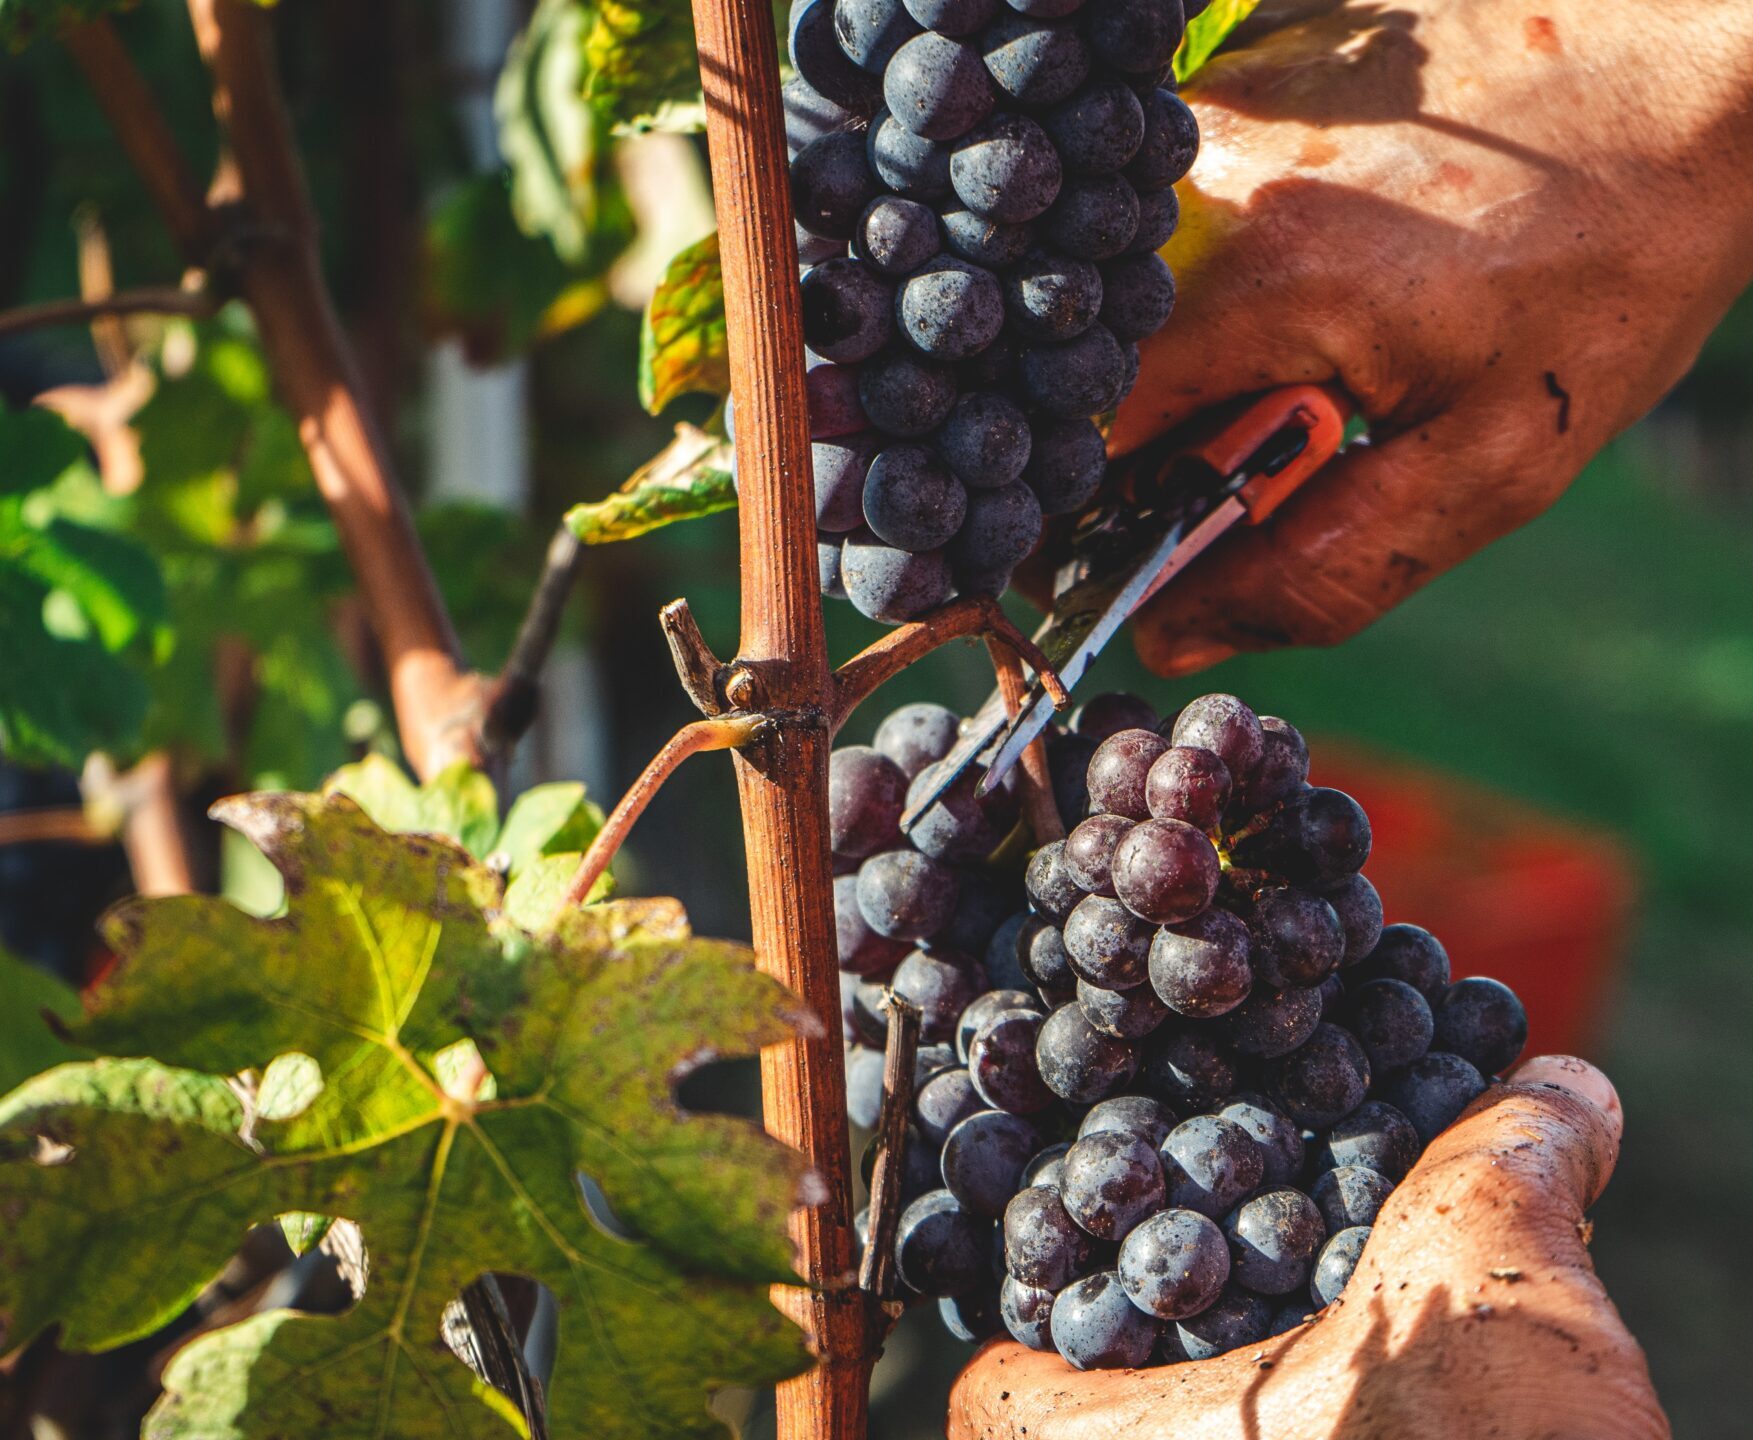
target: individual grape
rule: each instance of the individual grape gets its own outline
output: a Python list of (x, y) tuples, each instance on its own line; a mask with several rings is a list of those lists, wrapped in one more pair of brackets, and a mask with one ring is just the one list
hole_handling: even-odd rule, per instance
[(913, 850), (899, 849), (876, 854), (864, 862), (857, 875), (857, 898), (860, 911), (871, 928), (888, 938), (916, 942), (943, 928), (952, 917), (959, 893), (959, 878), (955, 869)]
[(938, 256), (900, 283), (897, 299), (897, 316), (903, 332), (922, 352), (940, 360), (961, 360), (982, 350), (996, 338), (1004, 323), (1003, 292), (992, 272), (951, 257)]
[(1137, 1067), (1137, 1057), (1131, 1045), (1092, 1027), (1077, 1004), (1065, 1004), (1054, 1010), (1042, 1027), (1037, 1042), (1037, 1060), (1042, 1079), (1052, 1091), (1062, 1099), (1081, 1104), (1092, 1103), (1114, 1094), (1131, 1079)]
[(1003, 1226), (1006, 1271), (1019, 1282), (1054, 1292), (1091, 1272), (1096, 1252), (1095, 1243), (1068, 1215), (1057, 1190), (1043, 1185), (1020, 1189), (1005, 1207)]
[(866, 118), (829, 99), (815, 90), (801, 75), (795, 75), (782, 86), (782, 97), (788, 153), (793, 157), (813, 141), (831, 133), (861, 131), (865, 128)]
[(834, 0), (804, 0), (790, 9), (788, 52), (794, 69), (815, 92), (855, 115), (868, 116), (878, 107), (882, 87), (878, 78), (857, 68), (842, 51), (835, 33)]
[(1005, 1327), (1001, 1314), (998, 1287), (994, 1285), (983, 1285), (973, 1291), (954, 1296), (939, 1297), (938, 1312), (940, 1322), (953, 1339), (970, 1344), (977, 1344), (1002, 1332)]
[(822, 533), (841, 534), (856, 529), (863, 523), (862, 507), (864, 482), (870, 465), (880, 447), (880, 438), (871, 432), (812, 442), (812, 463), (817, 527)]
[[(1037, 1010), (1008, 1010), (987, 1021), (976, 1034), (969, 1053), (969, 1072), (980, 1095), (994, 1108), (1016, 1115), (1030, 1115), (1045, 1109), (1055, 1098), (1041, 1078), (1036, 1057), (1036, 1041), (1045, 1018)], [(1039, 1148), (1038, 1143), (1030, 1149), (1030, 1156)]]
[(895, 1260), (902, 1281), (917, 1292), (934, 1297), (968, 1292), (983, 1281), (986, 1275), (986, 1245), (991, 1223), (966, 1211), (947, 1188), (929, 1192), (910, 1203), (900, 1217), (896, 1233)]
[(805, 342), (810, 349), (831, 362), (846, 363), (864, 360), (886, 345), (894, 326), (894, 290), (881, 276), (860, 261), (849, 257), (827, 261), (811, 268), (801, 280), (802, 312)]
[(1106, 470), (1106, 444), (1098, 427), (1086, 418), (1056, 419), (1036, 416), (1031, 421), (1034, 448), (1022, 478), (1035, 492), (1046, 515), (1071, 514), (1081, 509), (1094, 496)]
[(1440, 998), (1450, 983), (1450, 961), (1445, 949), (1431, 932), (1414, 925), (1399, 923), (1384, 927), (1377, 943), (1358, 969), (1358, 980), (1389, 979), (1400, 980), (1418, 990), (1429, 1000)]
[(876, 1129), (880, 1119), (883, 1090), (884, 1057), (881, 1051), (855, 1044), (848, 1049), (845, 1066), (848, 1117), (853, 1125), (866, 1129)]
[(1426, 1145), (1458, 1118), (1467, 1105), (1485, 1090), (1487, 1083), (1475, 1066), (1458, 1055), (1433, 1050), (1409, 1066), (1386, 1077), (1382, 1089), (1383, 1098), (1406, 1117)]
[(1001, 111), (981, 123), (955, 144), (951, 159), (951, 184), (965, 208), (986, 219), (1005, 224), (1023, 224), (1046, 212), (1059, 193), (1062, 181), (1061, 161), (1048, 136), (1034, 120), (1015, 112)]
[(1057, 1190), (1060, 1182), (1063, 1157), (1069, 1150), (1070, 1142), (1059, 1142), (1040, 1151), (1025, 1168), (1021, 1179), (1024, 1187), (1044, 1186)]
[(1329, 975), (1317, 988), (1320, 999), (1321, 1019), (1339, 1022), (1342, 1018), (1342, 1005), (1346, 991), (1344, 980), (1339, 974)]
[(1264, 1162), (1262, 1182), (1275, 1187), (1292, 1184), (1301, 1173), (1305, 1157), (1305, 1147), (1300, 1126), (1273, 1107), (1265, 1097), (1251, 1092), (1243, 1092), (1230, 1097), (1217, 1112), (1218, 1116), (1239, 1126), (1255, 1141)]
[(1137, 1136), (1158, 1147), (1177, 1122), (1173, 1111), (1160, 1100), (1145, 1095), (1123, 1095), (1101, 1101), (1089, 1110), (1078, 1129), (1078, 1138), (1106, 1131), (1119, 1131)]
[(812, 234), (837, 241), (851, 240), (861, 214), (880, 194), (879, 182), (867, 163), (865, 138), (855, 133), (835, 132), (824, 136), (802, 149), (790, 165), (790, 193), (797, 222)]
[(940, 34), (959, 37), (973, 34), (984, 28), (998, 12), (1001, 0), (905, 0), (908, 10), (921, 25)]
[(1139, 255), (1157, 252), (1172, 238), (1178, 228), (1180, 213), (1178, 196), (1172, 187), (1166, 186), (1156, 190), (1139, 189), (1139, 218), (1133, 240), (1124, 253), (1128, 255)]
[(1011, 915), (997, 927), (987, 946), (984, 959), (990, 982), (999, 988), (1020, 990), (1034, 983), (1024, 971), (1019, 959), (1019, 942), (1030, 925), (1040, 926), (1041, 922), (1027, 912), (1023, 911)]
[(1219, 756), (1208, 750), (1183, 745), (1165, 749), (1152, 763), (1145, 779), (1144, 798), (1149, 817), (1182, 821), (1208, 833), (1216, 829), (1229, 802), (1232, 786), (1230, 771)]
[(917, 1092), (914, 1105), (915, 1120), (921, 1133), (932, 1146), (941, 1147), (951, 1131), (964, 1119), (987, 1108), (986, 1103), (975, 1090), (967, 1071), (959, 1068), (944, 1071), (932, 1077)]
[(1311, 1188), (1310, 1196), (1321, 1213), (1325, 1227), (1330, 1235), (1351, 1227), (1372, 1225), (1396, 1183), (1378, 1172), (1363, 1167), (1345, 1166), (1321, 1173)]
[(1105, 813), (1089, 817), (1078, 823), (1064, 841), (1063, 862), (1068, 873), (1078, 886), (1091, 895), (1113, 897), (1114, 893), (1110, 874), (1114, 850), (1134, 822), (1124, 815)]
[(1067, 173), (1075, 175), (1105, 175), (1117, 172), (1134, 157), (1144, 137), (1144, 113), (1133, 88), (1114, 78), (1098, 78), (1068, 99), (1057, 104), (1042, 116), (1042, 125), (1055, 144)]
[(880, 450), (867, 471), (863, 499), (864, 518), (870, 529), (884, 542), (913, 554), (937, 550), (948, 542), (961, 526), (967, 512), (967, 492), (926, 446), (915, 444), (895, 444)]
[[(1313, 1318), (1315, 1310), (1307, 1299), (1292, 1297), (1275, 1311), (1268, 1333), (1268, 1338), (1279, 1336), (1299, 1328)], [(1317, 1260), (1317, 1272), (1319, 1269), (1319, 1260)]]
[(1068, 1363), (1080, 1370), (1139, 1367), (1147, 1363), (1158, 1338), (1160, 1323), (1140, 1310), (1128, 1298), (1116, 1271), (1109, 1270), (1081, 1279), (1057, 1294), (1053, 1303), (1050, 1328), (1053, 1344)]
[(1062, 1164), (1059, 1192), (1067, 1213), (1082, 1229), (1099, 1239), (1120, 1242), (1141, 1219), (1162, 1208), (1165, 1196), (1164, 1176), (1157, 1150), (1145, 1138), (1127, 1131), (1099, 1131), (1074, 1141)]
[(1200, 1313), (1177, 1322), (1175, 1327), (1182, 1351), (1189, 1360), (1209, 1359), (1246, 1345), (1254, 1344), (1267, 1337), (1273, 1318), (1273, 1308), (1270, 1302), (1232, 1283), (1225, 1286), (1214, 1303)]
[(1071, 991), (1076, 982), (1060, 930), (1032, 915), (1019, 936), (1018, 949), (1020, 967), (1028, 981), (1038, 987), (1044, 995), (1060, 995)]
[(1034, 19), (1006, 10), (981, 34), (980, 41), (986, 67), (997, 89), (1016, 103), (1031, 108), (1046, 107), (1070, 96), (1083, 81), (1089, 71), (1090, 53), (1076, 25)]
[(1056, 840), (1039, 848), (1030, 859), (1025, 876), (1025, 885), (1033, 909), (1058, 924), (1062, 924), (1073, 908), (1083, 897), (1083, 892), (1066, 867), (1063, 854), (1064, 842)]
[(1182, 1122), (1160, 1143), (1160, 1157), (1164, 1173), (1168, 1203), (1218, 1220), (1260, 1186), (1264, 1172), (1264, 1156), (1252, 1137), (1239, 1124), (1216, 1115), (1198, 1114)]
[(957, 1021), (963, 1010), (984, 987), (984, 975), (976, 961), (961, 956), (959, 962), (921, 950), (913, 950), (899, 963), (889, 984), (895, 993), (919, 1007), (922, 1014), (920, 1037), (928, 1043), (940, 1043), (953, 1039)]
[(1143, 984), (1147, 977), (1153, 929), (1140, 921), (1118, 900), (1090, 894), (1074, 907), (1063, 926), (1063, 940), (1074, 972), (1080, 978), (1105, 990), (1126, 990)]
[(966, 1118), (951, 1131), (943, 1145), (941, 1163), (944, 1183), (967, 1212), (996, 1219), (1019, 1188), (1022, 1169), (1041, 1146), (1041, 1137), (1033, 1125), (1020, 1117), (997, 1110), (984, 1110)]
[(955, 1052), (966, 1065), (974, 1036), (986, 1022), (1008, 1011), (1019, 1010), (1045, 1014), (1042, 1005), (1032, 993), (1023, 989), (1006, 987), (989, 990), (975, 998), (959, 1017), (955, 1039)]
[(937, 141), (952, 141), (969, 130), (989, 113), (997, 97), (980, 50), (973, 44), (928, 31), (905, 42), (892, 57), (882, 79), (882, 96), (892, 117), (915, 134)]
[(1020, 366), (1023, 389), (1031, 402), (1058, 418), (1090, 417), (1113, 408), (1123, 396), (1126, 382), (1127, 360), (1117, 339), (1098, 321), (1069, 342), (1031, 346), (1023, 352)]
[(1468, 977), (1449, 986), (1434, 1003), (1435, 1043), (1437, 1049), (1459, 1055), (1484, 1075), (1500, 1074), (1507, 1071), (1524, 1049), (1529, 1031), (1525, 1009), (1516, 994), (1501, 982), (1485, 977)]
[(1381, 1074), (1410, 1064), (1431, 1049), (1434, 1027), (1431, 1008), (1417, 989), (1399, 980), (1383, 979), (1366, 982), (1344, 998), (1343, 1022), (1358, 1041), (1367, 1056), (1372, 1070)]
[(1253, 941), (1252, 962), (1256, 976), (1275, 989), (1290, 986), (1316, 986), (1338, 968), (1344, 949), (1344, 932), (1332, 907), (1319, 897), (1297, 888), (1266, 890), (1256, 899), (1247, 922)]
[(960, 722), (957, 716), (945, 706), (929, 702), (914, 702), (902, 706), (892, 712), (879, 724), (872, 743), (875, 748), (896, 763), (909, 780), (930, 764), (947, 756), (958, 738)]
[(1357, 1166), (1377, 1172), (1396, 1182), (1402, 1180), (1415, 1162), (1422, 1148), (1420, 1137), (1410, 1121), (1395, 1107), (1380, 1100), (1370, 1099), (1329, 1129), (1315, 1157), (1316, 1170), (1326, 1170), (1346, 1166)]
[(1098, 811), (1142, 821), (1150, 817), (1146, 795), (1149, 774), (1153, 765), (1168, 749), (1167, 743), (1152, 730), (1141, 728), (1119, 730), (1102, 740), (1090, 762), (1087, 780), (1091, 805)]
[(1040, 19), (1064, 18), (1080, 9), (1085, 0), (1010, 0), (1011, 8), (1021, 14)]
[(901, 277), (939, 252), (942, 243), (936, 215), (921, 202), (887, 194), (871, 201), (855, 222), (852, 240), (853, 254), (885, 275)]
[(881, 975), (891, 971), (906, 952), (906, 944), (883, 936), (871, 929), (858, 906), (856, 872), (834, 878), (834, 889), (837, 949), (839, 966), (843, 971), (865, 977)]
[(1339, 1231), (1328, 1239), (1320, 1252), (1311, 1278), (1310, 1289), (1315, 1304), (1323, 1306), (1338, 1298), (1349, 1282), (1360, 1260), (1371, 1231), (1369, 1225), (1356, 1225)]
[(1323, 896), (1335, 910), (1345, 934), (1345, 949), (1341, 967), (1353, 966), (1364, 960), (1377, 946), (1383, 930), (1383, 909), (1381, 899), (1373, 884), (1361, 874), (1352, 874), (1322, 891)]
[[(848, 247), (845, 242), (812, 235), (800, 226), (794, 225), (794, 233), (800, 272), (828, 260), (846, 257)], [(733, 407), (727, 396), (725, 418), (728, 435), (734, 442)]]
[[(945, 210), (940, 217), (946, 248), (955, 256), (989, 270), (999, 271), (1013, 264), (1030, 249), (1034, 242), (1034, 228), (1030, 223), (1008, 224), (988, 219), (969, 209), (959, 207)], [(989, 385), (1000, 383), (994, 379), (980, 382)]]
[(886, 1043), (888, 1019), (882, 1007), (887, 995), (887, 987), (883, 981), (857, 977), (842, 973), (842, 1005), (844, 1028), (848, 1038), (879, 1049)]
[(900, 196), (914, 200), (931, 201), (950, 194), (949, 162), (951, 153), (947, 145), (914, 133), (884, 109), (873, 119), (867, 133), (867, 162), (883, 184)]
[(907, 793), (907, 780), (900, 767), (870, 746), (846, 746), (832, 751), (829, 766), (829, 827), (833, 853), (852, 858), (863, 858), (900, 842), (899, 820)]
[(1115, 691), (1098, 694), (1076, 708), (1070, 720), (1072, 732), (1098, 745), (1122, 731), (1136, 729), (1155, 731), (1160, 719), (1154, 707), (1143, 698), (1129, 692)]
[[(1015, 887), (1006, 876), (981, 866), (971, 866), (962, 869), (958, 899), (954, 916), (948, 925), (926, 938), (923, 947), (934, 952), (942, 950), (983, 956), (1000, 924), (1012, 913), (1017, 901)], [(998, 792), (998, 801), (1008, 800), (1006, 792)], [(987, 797), (986, 803), (991, 803), (995, 797)]]
[(1104, 1033), (1123, 1039), (1139, 1039), (1155, 1031), (1168, 1017), (1169, 1009), (1147, 984), (1124, 990), (1105, 989), (1079, 977), (1076, 988), (1077, 1002), (1091, 1025)]
[(977, 593), (977, 587), (967, 582), (967, 576), (998, 570), (1007, 573), (1034, 550), (1042, 532), (1043, 518), (1039, 501), (1029, 487), (1019, 482), (999, 489), (979, 489), (968, 493), (966, 518), (947, 551), (962, 594)]
[(1247, 927), (1233, 915), (1223, 910), (1209, 909), (1191, 919), (1159, 929), (1151, 943), (1147, 970), (1153, 992), (1171, 1009), (1188, 1018), (1210, 1018), (1230, 1012), (1246, 1000), (1252, 987), (1251, 942)]
[(1319, 1023), (1308, 1040), (1294, 1051), (1273, 1061), (1267, 1069), (1267, 1092), (1289, 1117), (1313, 1130), (1332, 1125), (1359, 1106), (1368, 1093), (1371, 1075), (1368, 1057), (1349, 1031), (1328, 1023)]
[(1171, 61), (1183, 35), (1184, 21), (1180, 5), (1159, 0), (1093, 0), (1086, 10), (1085, 27), (1091, 50), (1101, 62), (1127, 75), (1148, 75)]
[(918, 1045), (915, 1056), (914, 1081), (916, 1091), (931, 1078), (945, 1071), (960, 1068), (960, 1061), (953, 1046), (945, 1042)]
[(1192, 111), (1179, 96), (1166, 89), (1160, 88), (1140, 97), (1144, 119), (1144, 135), (1135, 156), (1125, 168), (1125, 174), (1141, 192), (1156, 191), (1172, 185), (1185, 175), (1197, 154), (1199, 138), (1198, 125)]
[(884, 544), (866, 528), (847, 535), (842, 553), (842, 578), (849, 599), (861, 613), (874, 620), (895, 624), (914, 618), (947, 602), (954, 589), (947, 559), (940, 551), (911, 554)]
[[(1010, 391), (1015, 390), (1020, 351), (1015, 338), (1001, 331), (999, 337), (982, 352), (963, 361), (957, 369), (963, 391), (984, 390)], [(1016, 229), (1027, 230), (1031, 227), (1023, 226)]]
[(822, 363), (810, 367), (806, 373), (806, 387), (812, 440), (818, 442), (849, 436), (868, 429), (869, 425), (858, 400), (859, 371), (856, 367)]
[(1218, 693), (1199, 697), (1183, 708), (1172, 726), (1171, 735), (1173, 745), (1201, 748), (1216, 754), (1229, 771), (1234, 785), (1245, 786), (1260, 762), (1264, 752), (1263, 732), (1255, 713), (1235, 696)]
[(1286, 1187), (1262, 1192), (1238, 1207), (1223, 1223), (1232, 1250), (1232, 1274), (1240, 1284), (1261, 1295), (1286, 1295), (1307, 1283), (1316, 1256), (1327, 1235), (1319, 1212), (1313, 1202), (1298, 1190)]
[(1161, 1320), (1176, 1320), (1203, 1312), (1215, 1302), (1229, 1277), (1230, 1261), (1224, 1235), (1206, 1214), (1173, 1207), (1141, 1221), (1122, 1241), (1117, 1269), (1124, 1292), (1139, 1309)]
[(1096, 746), (1085, 737), (1069, 734), (1052, 735), (1047, 742), (1048, 763), (1056, 807), (1063, 818), (1072, 823), (1088, 814), (1087, 766)]
[[(1278, 717), (1261, 716), (1264, 747), (1261, 762), (1252, 776), (1244, 799), (1249, 813), (1257, 813), (1283, 801), (1300, 791), (1306, 783), (1309, 769), (1309, 754), (1306, 742), (1297, 729)], [(1171, 304), (1173, 282), (1169, 280)]]
[(978, 391), (960, 396), (936, 438), (937, 450), (955, 477), (972, 489), (1001, 490), (1019, 480), (1029, 459), (1032, 438), (1028, 420), (1022, 409), (1006, 396), (993, 391)]
[(1132, 255), (1123, 253), (1102, 265), (1104, 300), (1099, 319), (1123, 342), (1135, 342), (1154, 334), (1169, 319), (1176, 297), (1175, 281), (1168, 265), (1155, 253)]
[(1037, 249), (1024, 256), (1003, 280), (1007, 317), (1019, 333), (1034, 341), (1070, 340), (1093, 324), (1103, 301), (1100, 277), (1094, 264)]
[(1226, 1030), (1232, 1044), (1240, 1054), (1270, 1059), (1289, 1053), (1305, 1043), (1320, 1022), (1321, 1000), (1318, 990), (1298, 987), (1275, 990), (1260, 986), (1239, 1006), (1226, 1016)]
[(1264, 868), (1296, 885), (1324, 886), (1361, 869), (1370, 852), (1371, 832), (1367, 816), (1353, 798), (1335, 789), (1316, 787), (1299, 792), (1285, 803), (1263, 830), (1239, 843), (1234, 854), (1242, 865)]
[(1207, 836), (1184, 822), (1147, 819), (1134, 826), (1116, 847), (1111, 873), (1118, 898), (1140, 918), (1160, 924), (1176, 924), (1195, 916), (1210, 905), (1222, 873), (1218, 856)]
[(817, 547), (819, 588), (825, 597), (840, 599), (847, 599), (841, 575), (842, 537), (837, 534), (818, 534)]
[[(1065, 182), (1054, 205), (1042, 219), (1041, 232), (1048, 243), (1064, 253), (1090, 261), (1106, 261), (1121, 255), (1136, 234), (1139, 210), (1138, 196), (1130, 184), (1119, 175), (1073, 177)], [(1105, 305), (1103, 310), (1117, 310), (1129, 331), (1140, 318)], [(1115, 332), (1117, 338), (1125, 342), (1155, 331), (1155, 325), (1134, 335)]]
[(904, 8), (900, 0), (835, 0), (834, 15), (836, 37), (843, 52), (861, 69), (876, 75), (881, 74), (899, 47), (922, 30), (921, 24)]
[(1000, 1288), (1000, 1313), (1005, 1327), (1014, 1339), (1028, 1347), (1040, 1351), (1053, 1350), (1050, 1325), (1055, 1298), (1054, 1292), (1024, 1284), (1007, 1275)]
[(1184, 1024), (1164, 1026), (1153, 1038), (1141, 1065), (1140, 1088), (1185, 1113), (1213, 1105), (1235, 1090), (1236, 1082), (1236, 1057), (1228, 1045), (1209, 1029)]
[[(871, 358), (860, 368), (860, 401), (872, 424), (893, 437), (920, 437), (935, 429), (949, 413), (957, 394), (952, 372), (899, 349), (889, 349)], [(936, 544), (919, 547), (905, 546), (901, 548), (936, 548)]]

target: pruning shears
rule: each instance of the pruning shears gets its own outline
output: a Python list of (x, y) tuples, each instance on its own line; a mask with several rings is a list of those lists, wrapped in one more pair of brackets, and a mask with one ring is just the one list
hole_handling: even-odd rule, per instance
[[(1278, 389), (1212, 413), (1111, 464), (1104, 490), (1109, 499), (1080, 519), (1073, 534), (1070, 556), (1056, 573), (1051, 613), (1033, 638), (1068, 690), (1074, 687), (1125, 621), (1235, 525), (1259, 525), (1340, 450), (1351, 413), (1350, 403), (1334, 386), (1298, 385)], [(977, 793), (995, 788), (1051, 721), (1054, 706), (1037, 679), (1028, 688), (1013, 719), (996, 690), (966, 726), (930, 788), (902, 816), (907, 829), (975, 762), (987, 768)]]

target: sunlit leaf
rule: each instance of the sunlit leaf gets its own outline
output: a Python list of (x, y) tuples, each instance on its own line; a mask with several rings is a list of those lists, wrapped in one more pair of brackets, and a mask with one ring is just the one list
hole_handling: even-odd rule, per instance
[(1212, 0), (1206, 9), (1187, 24), (1186, 31), (1173, 61), (1177, 82), (1184, 82), (1198, 71), (1231, 33), (1253, 12), (1260, 0)]
[(631, 539), (677, 521), (700, 518), (735, 506), (736, 496), (733, 472), (734, 452), (730, 442), (689, 425), (678, 425), (674, 439), (613, 494), (600, 501), (577, 505), (566, 514), (566, 524), (585, 544), (599, 544)]
[(636, 122), (668, 105), (696, 101), (700, 93), (691, 9), (685, 0), (597, 0), (595, 15), (584, 44), (587, 92), (592, 104), (609, 123)]
[(722, 397), (729, 393), (729, 360), (718, 238), (715, 232), (676, 254), (646, 309), (641, 332), (638, 382), (641, 402), (650, 413), (657, 414), (679, 395), (699, 390)]

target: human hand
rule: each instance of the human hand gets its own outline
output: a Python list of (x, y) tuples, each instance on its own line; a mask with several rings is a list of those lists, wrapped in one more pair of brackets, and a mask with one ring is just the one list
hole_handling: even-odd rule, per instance
[(1285, 1335), (1212, 1359), (1147, 1370), (1076, 1372), (1055, 1354), (1035, 1352), (1007, 1340), (991, 1342), (960, 1376), (951, 1394), (949, 1440), (1351, 1440), (1440, 1434), (1447, 1440), (1547, 1440), (1658, 1440), (1669, 1435), (1644, 1359), (1589, 1263), (1585, 1209), (1603, 1189), (1617, 1157), (1623, 1123), (1617, 1096), (1602, 1072), (1577, 1059), (1535, 1058), (1479, 1099), (1457, 1123), (1436, 1139), (1386, 1204), (1347, 1290), (1321, 1317)]
[(1559, 0), (1409, 0), (1409, 4), (1351, 4), (1214, 61), (1187, 92), (1203, 130), (1200, 158), (1182, 188), (1183, 227), (1167, 253), (1182, 288), (1176, 315), (1145, 347), (1140, 382), (1117, 418), (1110, 448), (1122, 454), (1216, 402), (1290, 382), (1338, 380), (1371, 422), (1373, 443), (1334, 462), (1260, 530), (1233, 533), (1135, 621), (1140, 656), (1159, 674), (1186, 674), (1240, 651), (1344, 640), (1460, 560), (1544, 510), (1606, 441), (1641, 416), (1687, 369), (1713, 324), (1753, 275), (1753, 13), (1729, 2), (1660, 10)]

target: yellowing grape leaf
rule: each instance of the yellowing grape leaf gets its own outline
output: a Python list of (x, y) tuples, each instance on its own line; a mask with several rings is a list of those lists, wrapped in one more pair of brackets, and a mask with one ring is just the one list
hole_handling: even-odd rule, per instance
[(716, 232), (683, 249), (673, 258), (646, 308), (641, 333), (638, 380), (640, 400), (650, 414), (657, 414), (680, 394), (701, 391), (722, 397), (729, 393), (727, 336), (718, 238)]
[(631, 539), (677, 521), (698, 518), (735, 507), (734, 450), (727, 440), (685, 423), (676, 427), (675, 438), (617, 491), (602, 500), (575, 505), (565, 516), (566, 525), (585, 544), (601, 544)]
[(79, 1014), (79, 995), (63, 981), (0, 947), (0, 1094), (52, 1065), (80, 1057), (78, 1052), (62, 1040), (45, 1016), (51, 1013), (63, 1025)]
[[(788, 994), (754, 969), (745, 947), (693, 938), (674, 901), (614, 903), (572, 911), (550, 937), (530, 937), (500, 915), (501, 877), (440, 838), (386, 834), (346, 797), (279, 794), (225, 800), (214, 813), (247, 835), (281, 871), (289, 900), (284, 917), (260, 920), (210, 896), (126, 901), (104, 925), (122, 961), (73, 1038), (112, 1057), (57, 1067), (0, 1102), (0, 1351), (58, 1323), (64, 1346), (100, 1350), (151, 1332), (177, 1313), (221, 1267), (248, 1226), (285, 1214), (344, 1216), (360, 1225), (371, 1261), (365, 1298), (338, 1319), (274, 1311), (200, 1337), (177, 1355), (143, 1433), (156, 1440), (483, 1436), (510, 1413), (440, 1341), (446, 1304), (484, 1271), (525, 1275), (548, 1284), (560, 1304), (560, 1355), (547, 1396), (552, 1435), (656, 1440), (718, 1433), (705, 1405), (715, 1385), (767, 1383), (807, 1365), (801, 1337), (768, 1302), (767, 1284), (791, 1278), (784, 1223), (804, 1179), (799, 1159), (745, 1121), (681, 1111), (671, 1087), (697, 1064), (781, 1040), (796, 1017)], [(251, 1116), (226, 1077), (276, 1065), (323, 1083), (260, 1085), (277, 1099)], [(580, 1173), (594, 1180), (634, 1240), (613, 1237), (581, 1203)], [(485, 1059), (492, 1083), (461, 1083), (451, 1058), (469, 1041)]]
[(636, 123), (673, 105), (699, 98), (700, 90), (691, 8), (684, 0), (597, 0), (595, 14), (584, 43), (587, 95), (599, 114), (610, 123)]
[(1173, 62), (1177, 82), (1185, 82), (1201, 68), (1222, 43), (1255, 9), (1260, 0), (1211, 0), (1206, 9), (1187, 24), (1186, 30)]

